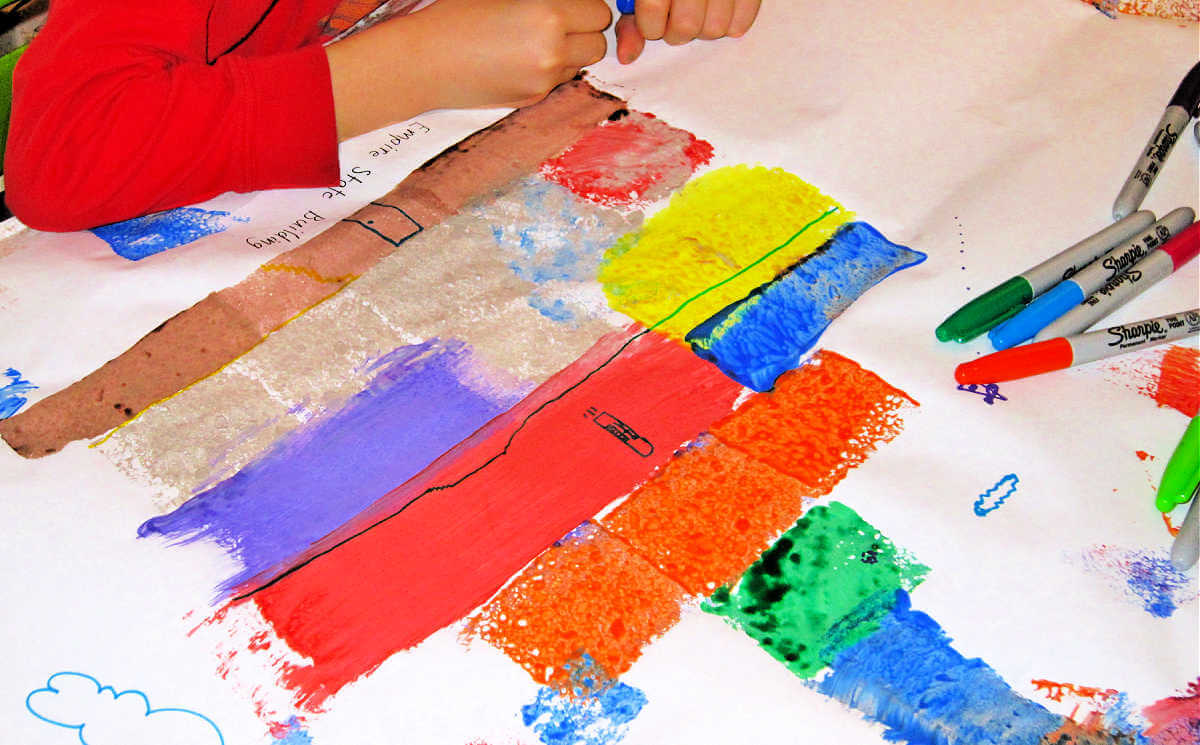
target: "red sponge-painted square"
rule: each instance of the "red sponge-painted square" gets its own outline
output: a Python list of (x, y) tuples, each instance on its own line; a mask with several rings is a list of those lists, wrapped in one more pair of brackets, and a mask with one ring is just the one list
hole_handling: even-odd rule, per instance
[(734, 583), (782, 532), (790, 528), (801, 515), (805, 488), (799, 481), (718, 442), (682, 453), (654, 478), (639, 488), (619, 507), (601, 520), (602, 524), (693, 594), (706, 596), (721, 585)]
[(780, 377), (773, 392), (757, 395), (712, 428), (710, 432), (721, 441), (794, 477), (811, 489), (812, 496), (826, 495), (850, 470), (864, 462), (880, 443), (889, 441), (899, 434), (902, 424), (898, 411), (905, 404), (917, 405), (915, 400), (852, 360), (822, 349), (807, 364)]
[(649, 114), (632, 112), (617, 120), (605, 122), (584, 136), (560, 155), (544, 163), (540, 170), (544, 177), (569, 189), (579, 196), (605, 206), (616, 207), (652, 202), (665, 197), (685, 183), (697, 168), (711, 161), (714, 151), (710, 144), (683, 130), (672, 127)]
[(539, 683), (566, 688), (569, 684), (569, 663), (575, 663), (586, 654), (610, 680), (624, 673), (640, 657), (643, 647), (678, 623), (685, 591), (618, 539), (593, 524), (586, 524), (541, 554), (469, 621), (464, 634), (487, 641), (523, 667)]

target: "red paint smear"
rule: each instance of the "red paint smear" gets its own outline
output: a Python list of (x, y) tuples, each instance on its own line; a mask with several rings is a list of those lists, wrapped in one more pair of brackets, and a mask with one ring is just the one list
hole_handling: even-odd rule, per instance
[[(609, 335), (589, 353), (410, 482), (388, 494), (370, 513), (393, 515), (370, 530), (321, 555), (252, 596), (266, 619), (294, 651), (312, 660), (312, 666), (285, 668), (281, 682), (297, 691), (297, 703), (312, 711), (346, 684), (371, 671), (393, 653), (410, 647), (479, 606), (539, 552), (641, 482), (669, 460), (673, 451), (730, 410), (742, 388), (686, 348), (657, 334), (644, 333), (607, 364), (599, 367), (625, 340)], [(619, 420), (655, 445), (647, 458), (597, 423)], [(500, 458), (510, 435), (530, 411), (535, 411)], [(414, 501), (430, 485), (442, 486)]]
[(1138, 450), (1134, 452), (1140, 460), (1145, 461), (1149, 460), (1153, 460), (1156, 458), (1145, 451)]
[(880, 443), (889, 441), (899, 434), (901, 421), (897, 412), (902, 405), (918, 403), (908, 395), (846, 357), (822, 349), (804, 366), (779, 378), (773, 392), (755, 397), (711, 430), (718, 439), (796, 478), (810, 490), (812, 497), (827, 494), (850, 470), (865, 461)]
[[(1185, 727), (1190, 724), (1189, 720), (1200, 720), (1200, 677), (1194, 682), (1188, 684), (1186, 695), (1167, 697), (1141, 710), (1150, 725), (1143, 734), (1150, 736), (1167, 734), (1176, 725), (1182, 723)], [(1173, 743), (1174, 739), (1165, 739), (1156, 737), (1156, 742)], [(1186, 741), (1178, 740), (1179, 744)]]
[(1159, 405), (1174, 408), (1192, 418), (1200, 412), (1200, 349), (1174, 345), (1169, 347), (1163, 358), (1156, 391), (1154, 397)]
[(609, 680), (623, 674), (640, 656), (643, 647), (678, 623), (685, 591), (624, 544), (599, 527), (588, 524), (558, 545), (547, 550), (471, 620), (467, 632), (491, 643), (524, 668), (538, 682), (566, 688), (571, 679), (568, 667), (586, 653)]
[(680, 455), (660, 474), (634, 492), (626, 502), (600, 521), (692, 594), (709, 595), (716, 587), (736, 581), (782, 531), (792, 526), (802, 513), (803, 485), (795, 479), (718, 442)]
[(569, 189), (581, 197), (606, 206), (623, 206), (654, 201), (665, 196), (688, 180), (694, 171), (711, 160), (714, 153), (712, 145), (683, 130), (672, 127), (651, 115), (635, 112), (616, 122), (606, 122), (583, 137), (559, 156), (544, 162), (541, 171), (543, 176)]

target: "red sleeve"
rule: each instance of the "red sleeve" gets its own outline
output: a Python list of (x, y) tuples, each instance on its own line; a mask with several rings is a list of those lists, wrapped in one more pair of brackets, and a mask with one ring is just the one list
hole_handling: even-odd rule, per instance
[(324, 50), (317, 42), (257, 56), (224, 55), (211, 64), (206, 60), (210, 5), (182, 0), (125, 0), (118, 2), (55, 0), (45, 28), (18, 64), (15, 74), (13, 112), (4, 170), (7, 205), (23, 223), (40, 230), (78, 230), (203, 200), (227, 191), (326, 185), (338, 180), (337, 141), (330, 76)]

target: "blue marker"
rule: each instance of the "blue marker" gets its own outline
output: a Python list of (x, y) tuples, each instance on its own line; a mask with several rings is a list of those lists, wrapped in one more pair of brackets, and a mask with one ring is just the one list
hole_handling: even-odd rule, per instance
[(1059, 317), (1085, 301), (1087, 297), (1101, 288), (1114, 277), (1129, 268), (1151, 251), (1191, 224), (1195, 217), (1193, 209), (1181, 207), (1170, 212), (1148, 229), (1092, 262), (1070, 278), (1063, 281), (1031, 302), (1019, 313), (990, 331), (989, 337), (995, 349), (1002, 350), (1028, 340)]
[(620, 13), (625, 14), (631, 14), (635, 12), (635, 0), (617, 0), (617, 7)]

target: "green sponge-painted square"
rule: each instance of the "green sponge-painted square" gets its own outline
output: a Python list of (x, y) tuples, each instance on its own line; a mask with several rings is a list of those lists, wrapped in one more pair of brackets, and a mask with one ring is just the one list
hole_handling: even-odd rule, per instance
[(913, 560), (843, 503), (814, 507), (754, 563), (733, 588), (721, 587), (702, 606), (707, 611), (727, 618), (800, 677), (811, 677), (829, 665), (838, 652), (876, 631), (879, 620), (891, 610), (897, 589), (910, 590), (923, 580), (929, 569)]

